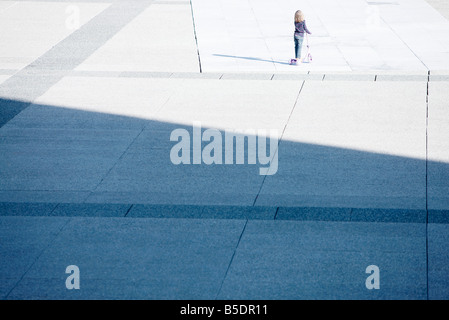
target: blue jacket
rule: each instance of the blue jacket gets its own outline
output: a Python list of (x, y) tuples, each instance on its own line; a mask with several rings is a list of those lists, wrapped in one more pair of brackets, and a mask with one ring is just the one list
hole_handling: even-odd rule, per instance
[(295, 35), (305, 36), (304, 35), (304, 33), (307, 32), (308, 34), (312, 34), (311, 33), (307, 28), (305, 20), (301, 22), (295, 22)]

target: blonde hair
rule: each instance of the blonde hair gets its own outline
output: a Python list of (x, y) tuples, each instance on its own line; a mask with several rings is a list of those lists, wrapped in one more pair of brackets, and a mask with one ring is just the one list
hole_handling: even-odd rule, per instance
[(294, 19), (296, 23), (299, 22), (301, 22), (305, 20), (303, 12), (301, 10), (297, 10), (295, 13), (295, 17)]

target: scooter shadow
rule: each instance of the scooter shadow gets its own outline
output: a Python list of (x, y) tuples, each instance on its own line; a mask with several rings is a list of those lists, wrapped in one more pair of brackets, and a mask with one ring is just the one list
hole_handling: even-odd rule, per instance
[(290, 65), (290, 63), (289, 62), (285, 62), (272, 60), (263, 59), (252, 57), (235, 56), (231, 55), (215, 54), (213, 54), (214, 56), (223, 57), (233, 58), (249, 60), (256, 61), (268, 62), (278, 64), (286, 65)]

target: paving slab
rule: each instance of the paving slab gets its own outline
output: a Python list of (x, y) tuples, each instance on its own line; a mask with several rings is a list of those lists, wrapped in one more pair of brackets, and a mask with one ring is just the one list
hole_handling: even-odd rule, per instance
[(449, 82), (449, 75), (432, 75), (432, 73), (429, 77), (429, 81), (444, 81)]
[(8, 75), (0, 75), (0, 84), (5, 81), (11, 76)]
[(447, 210), (449, 207), (449, 201), (448, 197), (449, 187), (448, 180), (449, 169), (448, 165), (449, 161), (449, 153), (448, 134), (447, 129), (449, 116), (448, 109), (448, 94), (449, 82), (430, 82), (429, 88), (428, 141), (428, 205), (429, 209)]
[(427, 81), (428, 77), (428, 75), (392, 75), (384, 74), (380, 74), (376, 76), (376, 81), (423, 81)]
[(4, 299), (15, 286), (42, 253), (52, 242), (63, 227), (67, 223), (66, 219), (57, 218), (57, 219), (45, 217), (0, 217), (0, 235), (1, 239), (0, 244), (0, 255), (2, 258), (0, 261), (0, 268), (1, 298)]
[(274, 74), (272, 80), (295, 80), (299, 81), (306, 80), (322, 80), (323, 76), (324, 75), (312, 75), (305, 72), (306, 73), (297, 73), (299, 74), (294, 73), (282, 74), (283, 73), (279, 74), (278, 73)]
[(329, 208), (307, 207), (280, 207), (276, 214), (276, 220), (283, 220), (320, 221), (350, 221), (351, 215), (351, 208)]
[(390, 222), (413, 223), (426, 223), (427, 219), (427, 214), (426, 210), (414, 210), (392, 209), (366, 209), (354, 208), (351, 212), (351, 221), (379, 222)]
[[(103, 46), (81, 64), (75, 70), (104, 71), (141, 71), (160, 72), (175, 71), (196, 72), (200, 71), (198, 56), (195, 42), (191, 10), (189, 2), (173, 3), (174, 4), (156, 3), (152, 4), (116, 34)], [(173, 23), (174, 16), (177, 22)]]
[[(375, 225), (367, 223), (286, 221), (270, 222), (260, 221), (249, 221), (246, 228), (225, 281), (218, 297), (222, 299), (404, 299), (426, 299), (426, 284), (425, 225), (380, 223)], [(380, 270), (380, 290), (367, 290), (365, 286), (366, 275), (365, 270), (368, 265), (377, 265)]]
[(8, 46), (2, 46), (0, 53), (0, 69), (21, 69), (26, 66), (45, 53), (54, 46), (88, 22), (97, 15), (107, 8), (111, 4), (105, 3), (67, 2), (62, 3), (54, 2), (43, 2), (33, 1), (29, 2), (17, 1), (6, 1), (0, 13), (1, 18), (0, 31), (0, 36), (3, 43), (8, 43)]
[(135, 204), (131, 209), (127, 215), (127, 217), (134, 218), (182, 218), (201, 218), (202, 216), (203, 206), (185, 205), (179, 205), (175, 206), (171, 205), (155, 205)]
[[(222, 130), (234, 129), (239, 130), (256, 130), (263, 129), (268, 130), (275, 129), (279, 131), (283, 129), (296, 100), (301, 84), (297, 82), (284, 83), (262, 80), (229, 80), (225, 81), (211, 80), (185, 80), (177, 91), (158, 114), (156, 120), (171, 123), (177, 123), (192, 127), (194, 122), (200, 122), (203, 128), (214, 128)], [(270, 111), (273, 107), (278, 111), (273, 115)]]
[(428, 244), (429, 250), (428, 254), (429, 282), (429, 299), (436, 300), (445, 300), (449, 299), (449, 292), (448, 285), (449, 281), (448, 272), (448, 265), (449, 255), (446, 249), (446, 244), (449, 239), (449, 228), (447, 222), (446, 224), (430, 223), (428, 226)]
[(431, 223), (438, 223), (445, 224), (449, 223), (449, 211), (447, 210), (429, 210), (428, 213), (428, 222)]
[(4, 202), (0, 202), (0, 216), (22, 216), (20, 215), (29, 216), (49, 216), (54, 210), (58, 204), (46, 203), (26, 203)]
[(426, 143), (426, 82), (400, 83), (392, 82), (306, 82), (285, 131), (278, 150), (279, 166), (277, 174), (266, 178), (256, 203), (262, 205), (294, 206), (400, 208), (425, 209)]
[[(47, 129), (25, 129), (19, 130), (10, 127), (3, 129), (1, 135), (2, 141), (1, 147), (3, 155), (1, 159), (2, 164), (0, 189), (4, 191), (13, 190), (29, 191), (33, 190), (78, 191), (92, 191), (102, 180), (139, 132), (126, 131), (115, 137), (109, 135), (110, 131), (98, 131), (88, 132), (78, 129), (69, 130)], [(27, 113), (33, 113), (33, 108), (28, 108), (21, 116)], [(36, 118), (30, 117), (33, 122)]]
[(59, 203), (51, 213), (50, 216), (61, 216), (74, 217), (78, 216), (85, 217), (125, 217), (131, 208), (131, 205), (127, 204), (103, 204), (81, 203)]
[(237, 193), (229, 190), (218, 192), (212, 192), (202, 193), (186, 190), (177, 190), (175, 197), (172, 193), (168, 193), (164, 190), (159, 192), (142, 191), (138, 192), (134, 191), (93, 191), (81, 201), (86, 201), (90, 203), (126, 203), (153, 204), (157, 205), (161, 204), (166, 205), (232, 205), (250, 206), (254, 204), (255, 194), (252, 192), (241, 192)]
[(193, 79), (191, 78), (200, 79), (219, 79), (224, 75), (221, 73), (208, 73), (202, 72), (204, 73), (183, 72), (176, 72), (171, 75), (171, 78), (184, 78)]
[[(117, 122), (123, 122), (125, 128), (129, 129), (133, 122), (136, 123), (136, 128), (142, 128), (143, 119), (152, 119), (157, 112), (167, 101), (170, 96), (177, 90), (177, 86), (181, 84), (183, 80), (178, 80), (143, 78), (129, 78), (65, 77), (43, 95), (38, 98), (35, 102), (40, 104), (58, 106), (66, 108), (68, 112), (72, 111), (87, 118), (93, 117), (95, 128), (100, 127), (102, 116), (105, 123), (109, 123), (113, 118), (119, 119)], [(99, 117), (95, 117), (90, 113), (84, 113), (78, 111), (97, 112)], [(113, 115), (129, 117), (128, 122), (124, 122), (125, 118), (115, 117)], [(117, 123), (111, 128), (117, 128), (119, 124)], [(107, 119), (108, 115), (111, 119)]]
[(198, 194), (198, 198), (206, 194), (235, 194), (237, 199), (245, 194), (252, 194), (255, 198), (264, 177), (259, 175), (259, 168), (253, 165), (235, 165), (231, 166), (217, 165), (206, 166), (190, 165), (177, 165), (172, 164), (169, 157), (161, 158), (167, 152), (152, 152), (151, 157), (145, 155), (133, 154), (125, 155), (107, 175), (94, 191), (99, 192), (142, 192), (167, 193), (175, 205), (178, 195), (184, 193)]
[(277, 208), (275, 207), (261, 207), (239, 206), (197, 206), (189, 205), (185, 206), (155, 205), (133, 205), (132, 209), (128, 212), (127, 217), (147, 217), (170, 218), (185, 218), (208, 219), (241, 219), (239, 220), (256, 219), (273, 220), (276, 214)]
[(224, 73), (220, 79), (225, 79), (223, 80), (231, 79), (235, 79), (254, 80), (270, 80), (273, 78), (273, 74), (268, 74), (248, 73)]
[(344, 74), (337, 74), (333, 73), (335, 74), (325, 74), (325, 76), (323, 76), (323, 80), (328, 81), (374, 81), (377, 77), (373, 74), (354, 74), (350, 73)]
[(447, 70), (439, 69), (433, 69), (430, 71), (430, 75), (436, 75), (445, 76), (449, 75), (449, 70), (445, 69)]
[[(217, 293), (245, 223), (238, 220), (154, 219), (102, 218), (72, 218), (50, 247), (42, 254), (7, 298), (12, 299), (49, 299), (57, 297), (68, 299), (75, 297), (79, 299), (119, 298), (140, 299), (209, 299)], [(79, 267), (81, 278), (79, 292), (74, 294), (65, 288), (65, 267), (75, 264)], [(135, 289), (130, 286), (134, 283), (139, 283)]]
[(216, 293), (216, 288), (210, 284), (210, 279), (206, 278), (203, 279), (197, 276), (192, 279), (187, 277), (157, 278), (144, 281), (141, 279), (136, 280), (122, 279), (90, 279), (87, 281), (81, 280), (80, 286), (80, 290), (67, 290), (65, 287), (65, 279), (23, 279), (8, 296), (8, 300), (182, 300), (204, 300), (211, 299)]
[(447, 19), (449, 20), (449, 5), (446, 1), (442, 0), (425, 0), (433, 7), (443, 16)]
[(9, 202), (26, 203), (30, 202), (39, 203), (47, 203), (52, 202), (57, 203), (61, 202), (74, 203), (83, 203), (90, 194), (90, 191), (59, 191), (51, 190), (53, 191), (37, 190), (26, 191), (22, 190), (6, 190), (4, 191), (0, 191), (0, 202)]

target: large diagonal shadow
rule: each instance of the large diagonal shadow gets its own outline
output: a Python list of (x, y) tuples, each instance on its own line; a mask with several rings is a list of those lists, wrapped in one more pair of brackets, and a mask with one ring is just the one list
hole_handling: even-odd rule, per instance
[[(0, 129), (0, 190), (4, 197), (11, 195), (24, 201), (32, 194), (61, 194), (63, 203), (65, 193), (77, 193), (81, 195), (72, 201), (80, 202), (246, 205), (371, 208), (425, 209), (430, 185), (433, 197), (442, 202), (446, 201), (449, 176), (449, 164), (405, 157), (290, 141), (280, 141), (278, 152), (278, 169), (275, 175), (265, 176), (259, 174), (260, 164), (248, 164), (247, 151), (248, 139), (245, 146), (245, 164), (236, 164), (236, 154), (233, 155), (233, 164), (173, 164), (169, 155), (176, 142), (169, 140), (174, 129), (184, 129), (193, 137), (193, 127), (185, 125), (103, 113), (84, 111), (57, 106), (32, 104)], [(24, 102), (0, 98), (0, 110), (7, 113), (10, 107), (24, 108)], [(221, 152), (224, 160), (226, 150), (223, 140)], [(193, 138), (189, 141), (192, 150), (189, 158), (193, 159)], [(201, 150), (209, 143), (202, 141)], [(220, 131), (224, 138), (226, 132)]]

